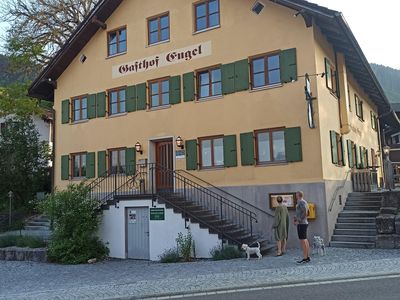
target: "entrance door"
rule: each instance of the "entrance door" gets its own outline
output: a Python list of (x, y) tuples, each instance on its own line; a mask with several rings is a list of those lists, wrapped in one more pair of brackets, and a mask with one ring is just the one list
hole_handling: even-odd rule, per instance
[(156, 147), (156, 162), (157, 166), (156, 179), (156, 186), (158, 191), (163, 190), (173, 190), (173, 178), (172, 174), (173, 166), (173, 144), (172, 140), (167, 140), (165, 141), (156, 142), (155, 149)]
[(150, 259), (149, 248), (149, 209), (146, 207), (138, 207), (134, 208), (127, 208), (126, 211), (127, 235), (127, 257), (131, 259), (137, 259), (148, 260)]

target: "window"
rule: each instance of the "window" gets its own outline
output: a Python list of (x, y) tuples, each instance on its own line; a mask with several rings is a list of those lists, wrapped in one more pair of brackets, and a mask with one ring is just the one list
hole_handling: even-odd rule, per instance
[(358, 162), (357, 147), (355, 143), (353, 142), (351, 142), (352, 158), (353, 164), (357, 169), (358, 167)]
[(220, 15), (219, 0), (205, 0), (207, 1), (202, 1), (196, 4), (195, 5), (195, 32), (211, 28), (216, 27), (220, 25)]
[(260, 57), (254, 58), (251, 61), (251, 68), (252, 88), (257, 88), (270, 85), (277, 84), (281, 83), (280, 64), (280, 55), (277, 53), (271, 54)]
[(275, 162), (282, 162), (286, 161), (285, 146), (285, 137), (284, 130), (280, 129), (270, 129), (268, 130), (264, 130), (256, 131), (256, 158), (257, 164), (263, 164)]
[(360, 120), (364, 120), (363, 113), (363, 101), (359, 99), (359, 98), (356, 93), (355, 96), (355, 106), (356, 114), (359, 118)]
[(169, 100), (169, 78), (165, 78), (167, 79), (161, 79), (149, 82), (149, 87), (150, 91), (149, 95), (150, 99), (150, 107), (157, 107), (167, 105), (170, 103)]
[(330, 59), (325, 58), (325, 71), (326, 85), (330, 92), (337, 95), (337, 97), (339, 92), (338, 89), (338, 85), (337, 74), (335, 66), (328, 60)]
[(338, 165), (340, 166), (344, 166), (344, 156), (343, 141), (343, 137), (336, 133), (337, 150), (338, 160)]
[(77, 97), (72, 99), (72, 117), (74, 122), (84, 120), (86, 120), (88, 116), (87, 115), (87, 97), (85, 96), (80, 96), (82, 97)]
[(223, 139), (222, 135), (217, 137), (209, 137), (200, 139), (200, 164), (201, 168), (215, 168), (224, 166), (224, 156)]
[(252, 10), (255, 14), (259, 15), (264, 8), (264, 4), (260, 3), (262, 2), (257, 1), (252, 8)]
[(117, 89), (111, 90), (108, 92), (109, 104), (109, 115), (112, 115), (126, 112), (126, 92), (125, 88), (119, 88)]
[(371, 113), (371, 126), (373, 130), (377, 131), (378, 127), (378, 123), (377, 116), (372, 112), (374, 111), (369, 112)]
[(126, 27), (125, 27), (112, 31), (108, 33), (108, 56), (111, 56), (119, 54), (124, 53), (127, 51), (127, 36)]
[(125, 153), (126, 149), (124, 148), (120, 148), (118, 149), (112, 149), (108, 151), (109, 163), (109, 174), (122, 174), (126, 172), (125, 161)]
[(148, 41), (149, 45), (157, 43), (164, 41), (168, 41), (170, 37), (169, 13), (166, 13), (161, 15), (154, 17), (148, 19)]
[(86, 177), (86, 153), (79, 153), (75, 154), (71, 154), (72, 164), (72, 177), (75, 178), (79, 178)]
[(349, 84), (347, 84), (348, 100), (348, 108), (350, 112), (352, 111), (351, 100), (351, 93)]
[(218, 68), (210, 69), (198, 72), (197, 74), (198, 90), (198, 98), (205, 98), (209, 97), (222, 95), (221, 70), (219, 66)]
[(376, 154), (374, 149), (371, 149), (371, 157), (372, 167), (376, 167), (377, 165), (377, 159)]

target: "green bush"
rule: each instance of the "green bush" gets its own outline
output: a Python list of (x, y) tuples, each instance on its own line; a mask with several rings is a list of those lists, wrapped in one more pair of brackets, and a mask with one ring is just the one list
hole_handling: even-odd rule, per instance
[(57, 191), (52, 195), (48, 196), (45, 201), (41, 204), (41, 208), (45, 214), (49, 216), (53, 222), (54, 226), (54, 230), (53, 237), (48, 248), (48, 257), (50, 261), (68, 264), (73, 264), (86, 263), (90, 258), (104, 259), (108, 254), (108, 250), (96, 235), (99, 223), (100, 211), (100, 203), (95, 199), (91, 199), (88, 187), (82, 183), (78, 185), (69, 185), (66, 190), (61, 191)]
[(233, 246), (227, 246), (223, 247), (219, 246), (214, 248), (210, 251), (211, 257), (212, 255), (213, 260), (227, 260), (231, 259), (242, 258), (243, 254), (237, 247)]
[(0, 237), (0, 248), (11, 247), (13, 246), (20, 247), (38, 248), (42, 248), (46, 247), (46, 242), (41, 239), (37, 237), (29, 236), (21, 236), (10, 235), (6, 236)]
[(173, 248), (172, 249), (168, 249), (163, 252), (159, 257), (160, 257), (160, 262), (163, 263), (176, 263), (181, 261), (179, 254), (177, 249)]
[(187, 262), (191, 260), (191, 256), (193, 240), (190, 230), (188, 230), (186, 235), (185, 236), (182, 232), (178, 233), (178, 238), (177, 236), (176, 241), (178, 245), (178, 251), (183, 260)]

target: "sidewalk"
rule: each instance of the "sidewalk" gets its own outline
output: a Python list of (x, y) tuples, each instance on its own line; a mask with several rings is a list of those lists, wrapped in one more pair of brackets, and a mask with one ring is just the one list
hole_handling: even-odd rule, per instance
[(287, 255), (280, 257), (266, 256), (261, 261), (255, 260), (247, 261), (243, 259), (217, 262), (209, 261), (200, 261), (192, 263), (164, 264), (128, 260), (124, 261), (114, 260), (93, 265), (65, 266), (58, 265), (14, 262), (0, 262), (1, 283), (0, 288), (0, 299), (72, 299), (76, 298), (95, 299), (119, 299), (153, 297), (168, 295), (251, 287), (326, 280), (393, 274), (400, 274), (400, 250), (368, 250), (327, 248), (327, 256), (322, 257), (314, 256), (309, 264), (296, 265), (295, 261), (300, 253), (296, 250), (289, 251)]

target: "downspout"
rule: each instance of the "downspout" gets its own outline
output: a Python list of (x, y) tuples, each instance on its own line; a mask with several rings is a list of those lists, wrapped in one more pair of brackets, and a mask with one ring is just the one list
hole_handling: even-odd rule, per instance
[(51, 124), (52, 128), (51, 141), (52, 139), (52, 149), (51, 160), (52, 164), (51, 173), (51, 186), (52, 194), (55, 190), (55, 170), (54, 172), (55, 164), (55, 154), (56, 140), (55, 136), (56, 118), (56, 112), (54, 108), (52, 108), (52, 112), (53, 116)]

